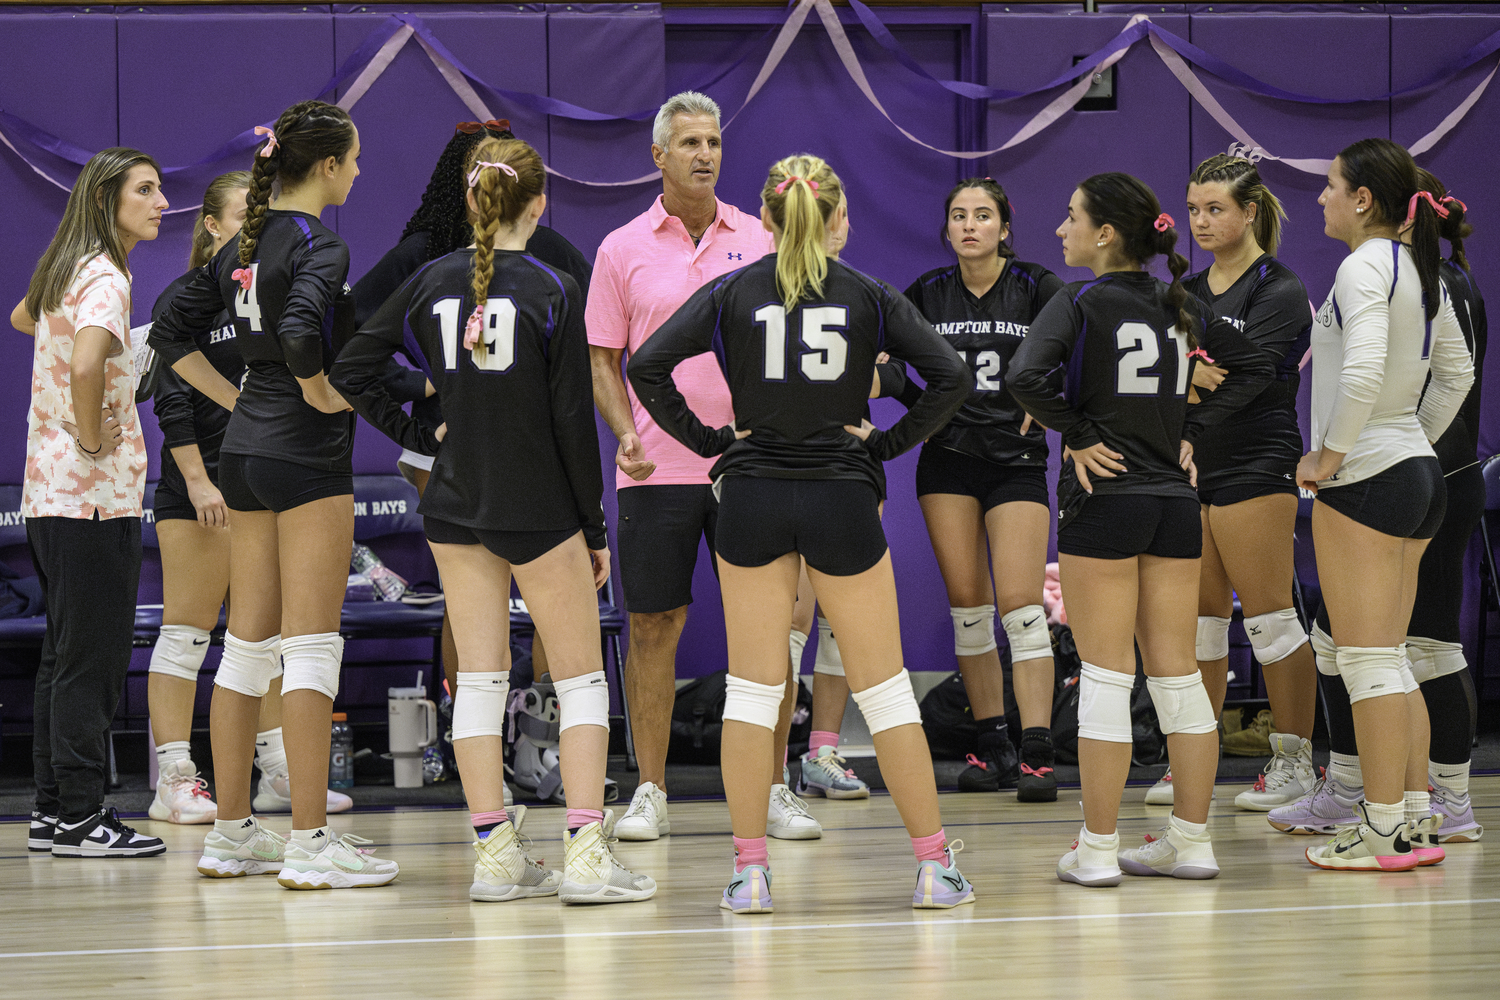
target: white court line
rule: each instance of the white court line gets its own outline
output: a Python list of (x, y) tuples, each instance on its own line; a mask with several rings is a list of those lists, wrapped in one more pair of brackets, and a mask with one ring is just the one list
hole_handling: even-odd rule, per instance
[(136, 954), (199, 953), (305, 948), (347, 948), (371, 946), (621, 938), (736, 933), (742, 929), (769, 932), (851, 929), (932, 927), (958, 929), (977, 925), (1151, 918), (1379, 910), (1445, 906), (1500, 904), (1500, 898), (1471, 899), (1252, 908), (1024, 916), (960, 919), (950, 923), (912, 920), (798, 924), (776, 924), (753, 921), (736, 921), (712, 927), (647, 929), (621, 931), (533, 933), (529, 934), (287, 942), (135, 948), (93, 949), (0, 953), (0, 960)]

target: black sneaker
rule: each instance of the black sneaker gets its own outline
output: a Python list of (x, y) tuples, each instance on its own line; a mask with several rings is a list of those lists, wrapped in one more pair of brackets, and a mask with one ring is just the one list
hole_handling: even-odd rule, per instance
[(1044, 729), (1036, 731), (1029, 730), (1023, 733), (1022, 742), (1023, 760), (1020, 766), (1016, 800), (1023, 802), (1052, 802), (1057, 800), (1057, 782), (1053, 766), (1055, 757), (1050, 732)]
[(52, 841), (51, 851), (54, 857), (140, 857), (161, 855), (166, 851), (163, 840), (142, 835), (120, 821), (114, 807), (109, 807), (77, 824), (71, 825), (59, 823)]
[(985, 733), (980, 736), (980, 754), (967, 756), (967, 760), (970, 766), (959, 774), (958, 787), (961, 792), (992, 792), (1002, 789), (1016, 788), (1020, 775), (1017, 754), (1007, 734), (1003, 733)]
[(28, 850), (34, 852), (51, 852), (54, 836), (59, 819), (55, 816), (48, 816), (34, 810), (31, 814), (28, 838)]

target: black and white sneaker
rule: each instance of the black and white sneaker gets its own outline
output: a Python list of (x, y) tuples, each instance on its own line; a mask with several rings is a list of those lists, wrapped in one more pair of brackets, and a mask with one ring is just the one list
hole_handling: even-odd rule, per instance
[(959, 792), (989, 792), (1016, 788), (1020, 780), (1019, 761), (1015, 748), (1006, 733), (983, 733), (979, 738), (979, 756), (971, 754), (966, 757), (969, 765), (958, 777)]
[(160, 839), (139, 834), (132, 828), (122, 823), (113, 806), (77, 824), (59, 823), (52, 841), (51, 851), (54, 857), (140, 857), (162, 855), (165, 851), (165, 843)]
[(59, 817), (46, 815), (34, 810), (31, 814), (27, 845), (30, 852), (50, 852)]

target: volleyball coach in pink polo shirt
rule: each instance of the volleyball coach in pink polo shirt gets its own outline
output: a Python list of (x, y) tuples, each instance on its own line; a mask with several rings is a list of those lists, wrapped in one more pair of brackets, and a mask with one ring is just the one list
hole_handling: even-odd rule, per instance
[[(655, 120), (652, 153), (663, 176), (663, 193), (646, 212), (605, 237), (597, 256), (586, 312), (596, 405), (618, 439), (618, 558), (631, 629), (625, 679), (641, 784), (614, 834), (623, 840), (652, 840), (671, 831), (666, 812), (665, 766), (675, 688), (675, 654), (687, 617), (700, 536), (713, 546), (717, 509), (708, 474), (713, 462), (690, 451), (655, 424), (623, 380), (620, 365), (702, 285), (774, 251), (772, 239), (757, 217), (715, 198), (722, 153), (718, 105), (705, 95), (686, 91), (667, 100)], [(708, 423), (728, 424), (733, 416), (728, 388), (712, 354), (685, 360), (673, 374), (692, 410)], [(821, 830), (794, 799), (785, 820), (804, 837), (819, 837)]]

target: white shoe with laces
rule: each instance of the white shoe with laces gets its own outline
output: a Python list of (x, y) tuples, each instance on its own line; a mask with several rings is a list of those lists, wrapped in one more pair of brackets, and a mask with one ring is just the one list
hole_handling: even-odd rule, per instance
[(671, 832), (667, 809), (667, 798), (664, 792), (652, 782), (643, 782), (637, 788), (625, 813), (615, 824), (613, 833), (614, 837), (622, 841), (654, 841)]
[[(255, 812), (268, 813), (290, 813), (292, 808), (290, 796), (289, 777), (286, 773), (271, 775), (262, 773), (252, 805)], [(352, 798), (338, 791), (327, 789), (326, 812), (330, 814), (340, 813), (350, 810), (354, 804)]]
[(286, 840), (272, 831), (264, 828), (252, 817), (246, 821), (249, 831), (243, 839), (237, 841), (214, 830), (207, 835), (197, 867), (198, 873), (213, 878), (230, 878), (251, 875), (278, 874), (283, 866), (286, 848)]
[(286, 888), (303, 890), (369, 887), (384, 885), (394, 881), (400, 872), (395, 861), (374, 858), (373, 851), (363, 850), (373, 841), (349, 834), (340, 835), (325, 826), (315, 834), (321, 845), (317, 850), (310, 850), (295, 841), (287, 843), (284, 862), (278, 877), (279, 884)]
[(1159, 835), (1145, 834), (1145, 844), (1141, 847), (1123, 849), (1118, 852), (1118, 865), (1125, 873), (1137, 876), (1167, 876), (1183, 879), (1212, 879), (1220, 873), (1212, 848), (1209, 836), (1194, 837), (1184, 833), (1170, 823)]
[(804, 802), (793, 793), (787, 784), (779, 783), (771, 786), (768, 808), (767, 835), (772, 838), (786, 840), (803, 840), (820, 839), (822, 835), (822, 826), (807, 810)]
[(211, 823), (217, 819), (217, 806), (208, 792), (206, 783), (190, 760), (171, 762), (161, 769), (155, 797), (148, 810), (150, 819), (184, 825)]
[(473, 845), (477, 856), (469, 895), (472, 900), (495, 902), (535, 896), (556, 895), (562, 882), (562, 872), (547, 869), (531, 859), (522, 846), (513, 823), (508, 821), (492, 829), (487, 837), (476, 839)]
[(1107, 849), (1093, 848), (1086, 843), (1086, 828), (1081, 830), (1071, 849), (1059, 860), (1056, 871), (1058, 879), (1090, 887), (1111, 887), (1119, 885), (1124, 876), (1119, 864), (1118, 833), (1109, 837), (1114, 846)]
[(1312, 762), (1310, 741), (1290, 734), (1271, 733), (1269, 739), (1273, 755), (1253, 787), (1236, 796), (1235, 805), (1240, 809), (1264, 812), (1295, 802), (1311, 791), (1318, 781)]
[(650, 877), (633, 872), (623, 866), (613, 854), (611, 847), (612, 839), (606, 835), (601, 823), (593, 821), (571, 835), (565, 831), (565, 861), (559, 898), (562, 902), (570, 904), (610, 903), (640, 901), (651, 898), (656, 893), (656, 883)]

